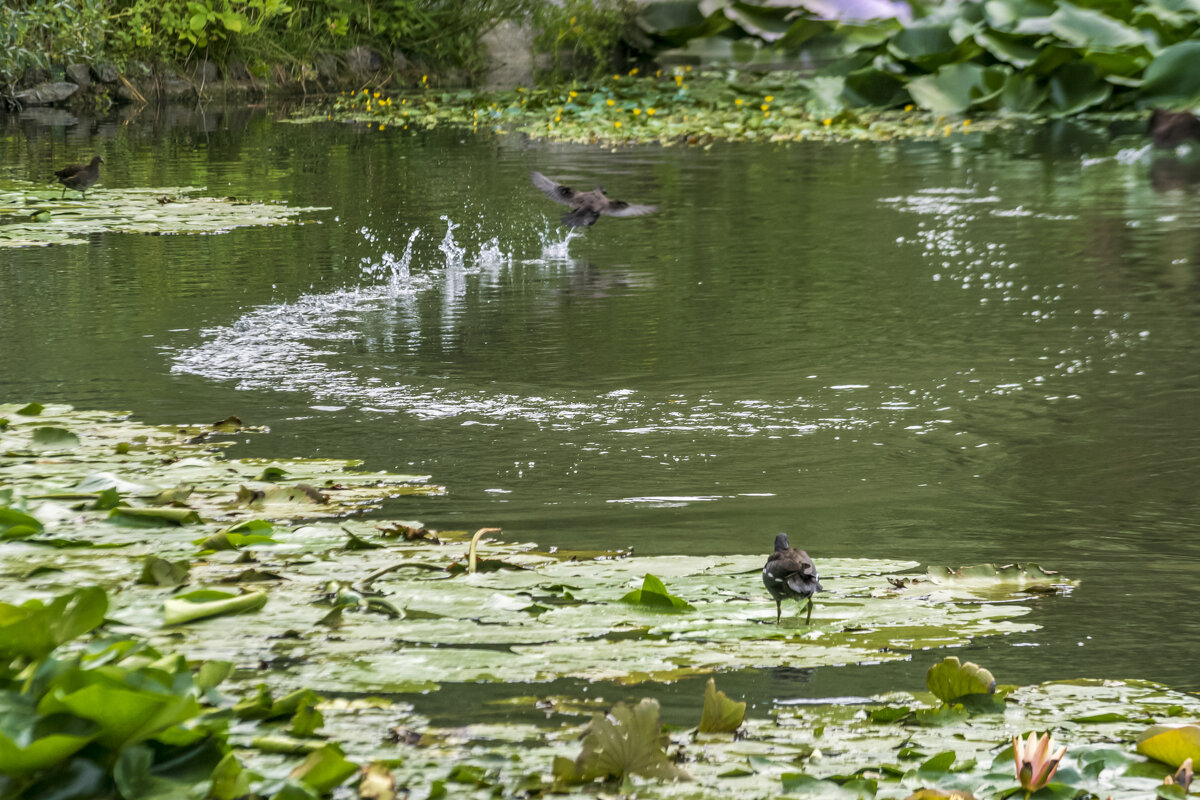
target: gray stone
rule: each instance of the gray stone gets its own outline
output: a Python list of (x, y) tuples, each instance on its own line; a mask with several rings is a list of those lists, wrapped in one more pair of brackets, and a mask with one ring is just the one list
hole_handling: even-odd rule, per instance
[(218, 80), (218, 73), (216, 65), (206, 59), (196, 64), (195, 64), (192, 70), (192, 78), (196, 82), (203, 85), (214, 83)]
[(320, 77), (327, 80), (332, 80), (337, 78), (340, 72), (339, 62), (336, 56), (331, 53), (326, 52), (317, 54), (314, 58), (314, 65)]
[(91, 70), (93, 75), (98, 82), (109, 84), (118, 82), (119, 78), (119, 73), (114, 65), (105, 63), (92, 64)]
[(512, 89), (518, 86), (530, 86), (533, 82), (533, 49), (534, 31), (530, 25), (505, 20), (482, 36), (479, 42), (488, 50), (485, 65), (484, 88), (490, 90)]
[(78, 85), (81, 89), (87, 89), (91, 84), (90, 68), (85, 64), (73, 64), (66, 67), (66, 75), (68, 79)]
[(380, 69), (382, 62), (381, 56), (373, 49), (361, 45), (348, 49), (346, 56), (347, 66), (354, 73), (376, 72)]
[(160, 75), (156, 83), (157, 92), (160, 97), (171, 98), (178, 98), (194, 93), (193, 84), (189, 81), (175, 73), (168, 72)]
[(393, 49), (393, 68), (400, 71), (408, 70), (412, 65), (406, 55), (400, 49)]
[(51, 82), (39, 84), (29, 89), (16, 94), (15, 98), (25, 105), (49, 105), (66, 99), (79, 90), (77, 83), (63, 82)]

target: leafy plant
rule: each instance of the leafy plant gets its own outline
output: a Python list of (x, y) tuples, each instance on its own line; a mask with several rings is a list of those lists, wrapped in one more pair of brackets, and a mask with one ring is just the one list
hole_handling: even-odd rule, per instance
[(669, 593), (661, 580), (652, 574), (645, 574), (641, 589), (631, 591), (620, 598), (620, 602), (646, 607), (650, 609), (672, 613), (678, 613), (686, 611), (694, 611), (695, 607), (678, 597)]
[(556, 778), (568, 783), (589, 783), (598, 779), (622, 781), (631, 776), (657, 780), (691, 781), (691, 776), (672, 762), (663, 750), (664, 740), (657, 701), (647, 698), (632, 707), (620, 702), (606, 715), (595, 715), (585, 731), (582, 751), (574, 761), (561, 757), (555, 758), (553, 770)]
[(746, 702), (734, 702), (723, 692), (716, 689), (715, 680), (710, 677), (706, 684), (701, 720), (699, 727), (700, 733), (727, 733), (736, 731), (742, 724), (745, 718)]

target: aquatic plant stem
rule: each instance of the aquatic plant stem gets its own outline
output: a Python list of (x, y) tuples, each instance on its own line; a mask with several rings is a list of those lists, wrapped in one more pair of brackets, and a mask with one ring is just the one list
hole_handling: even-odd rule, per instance
[(473, 575), (477, 570), (477, 555), (478, 543), (482, 536), (487, 533), (498, 533), (503, 530), (500, 528), (480, 528), (473, 536), (470, 544), (468, 558), (468, 572)]

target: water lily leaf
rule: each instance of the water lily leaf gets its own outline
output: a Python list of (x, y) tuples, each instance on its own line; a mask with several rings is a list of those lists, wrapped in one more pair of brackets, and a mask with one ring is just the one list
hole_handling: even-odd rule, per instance
[(961, 663), (957, 657), (951, 656), (933, 666), (927, 671), (926, 684), (930, 692), (947, 704), (952, 704), (965, 696), (977, 694), (991, 694), (995, 692), (996, 681), (989, 671), (972, 662)]
[(1079, 48), (1094, 49), (1118, 49), (1143, 45), (1143, 40), (1139, 31), (1101, 12), (1081, 7), (1065, 2), (1058, 2), (1056, 11), (1049, 18), (1050, 31), (1060, 38)]
[(225, 755), (213, 771), (211, 781), (207, 795), (208, 800), (238, 800), (251, 794), (250, 790), (251, 782), (257, 776), (244, 768), (234, 753), (230, 752)]
[(734, 702), (723, 692), (716, 689), (714, 678), (709, 678), (706, 685), (703, 708), (699, 729), (700, 733), (726, 733), (735, 731), (741, 726), (745, 716), (746, 702)]
[(324, 718), (320, 711), (311, 705), (305, 704), (299, 707), (290, 722), (287, 731), (289, 735), (301, 738), (311, 737), (324, 723)]
[(177, 586), (187, 582), (190, 565), (190, 561), (182, 560), (173, 562), (153, 555), (147, 555), (144, 560), (142, 570), (137, 580), (138, 583), (159, 586)]
[(944, 63), (950, 58), (956, 47), (956, 43), (950, 34), (950, 25), (916, 25), (905, 28), (892, 36), (887, 45), (888, 51), (896, 58), (919, 64), (923, 67), (932, 68)]
[(374, 762), (367, 767), (358, 787), (358, 792), (360, 800), (395, 800), (396, 796), (395, 787), (395, 780), (391, 771), (386, 764), (379, 762)]
[(197, 512), (189, 508), (148, 508), (124, 506), (117, 506), (110, 510), (109, 517), (124, 520), (131, 520), (151, 525), (165, 525), (178, 526), (197, 523), (201, 521)]
[(338, 745), (330, 743), (308, 755), (304, 762), (292, 771), (289, 777), (304, 784), (323, 795), (330, 792), (358, 772), (358, 766), (345, 758), (341, 749)]
[(1171, 45), (1157, 54), (1145, 70), (1141, 89), (1145, 105), (1163, 103), (1178, 105), (1200, 102), (1200, 72), (1194, 66), (1200, 62), (1200, 41), (1190, 40)]
[(1023, 69), (1035, 63), (1040, 54), (1040, 50), (1033, 43), (1029, 37), (1025, 37), (1010, 35), (994, 30), (986, 30), (975, 35), (976, 42), (995, 58), (1019, 69)]
[(0, 713), (5, 721), (0, 727), (0, 775), (23, 776), (60, 764), (95, 739), (101, 727), (96, 723), (67, 714), (41, 716), (25, 705), (25, 698), (0, 696)]
[(258, 534), (244, 534), (222, 531), (210, 536), (195, 540), (202, 552), (215, 552), (235, 550), (248, 546), (274, 544), (278, 544), (277, 540), (270, 536)]
[(32, 444), (33, 449), (44, 451), (57, 451), (74, 449), (80, 446), (80, 439), (75, 433), (63, 428), (47, 426), (33, 429)]
[(36, 402), (32, 402), (17, 409), (14, 413), (25, 416), (35, 416), (40, 415), (45, 408), (42, 404)]
[(187, 501), (194, 490), (195, 486), (180, 486), (163, 490), (147, 501), (152, 505), (170, 505), (183, 507), (187, 507)]
[(171, 693), (169, 687), (159, 686), (162, 691), (128, 687), (108, 681), (95, 670), (74, 673), (73, 681), (44, 695), (38, 706), (38, 713), (45, 715), (67, 713), (96, 722), (100, 727), (95, 740), (106, 747), (115, 749), (144, 740), (200, 713), (199, 703), (191, 696)]
[[(15, 656), (25, 656), (31, 659), (41, 658), (59, 645), (82, 635), (102, 624), (108, 607), (107, 594), (99, 587), (86, 587), (58, 596), (47, 604), (35, 599), (18, 606), (0, 602), (0, 653), (11, 659)], [(0, 660), (0, 670), (4, 666)]]
[(646, 574), (641, 589), (632, 591), (620, 598), (620, 602), (641, 606), (655, 610), (677, 613), (695, 610), (695, 607), (678, 597), (670, 594), (661, 580), (654, 575)]
[(1097, 69), (1089, 64), (1081, 62), (1073, 64), (1067, 64), (1052, 75), (1049, 82), (1049, 101), (1058, 115), (1071, 115), (1105, 102), (1112, 93), (1112, 84), (1102, 79)]
[(1192, 758), (1194, 763), (1200, 763), (1200, 725), (1187, 725), (1175, 727), (1160, 725), (1153, 725), (1137, 737), (1137, 752), (1175, 768), (1179, 767), (1187, 759)]
[(1049, 593), (1077, 585), (1078, 581), (1071, 580), (1057, 572), (1044, 569), (1038, 565), (1013, 563), (1000, 566), (989, 564), (966, 566), (955, 569), (933, 565), (927, 569), (927, 579), (936, 585), (978, 588), (992, 588), (1008, 592), (1016, 591), (1042, 593)]
[(907, 88), (915, 102), (922, 107), (938, 113), (957, 113), (979, 104), (985, 103), (999, 95), (1004, 88), (1009, 72), (1006, 68), (998, 67), (985, 68), (975, 64), (948, 64), (933, 74), (920, 77), (909, 82)]
[(606, 715), (596, 715), (589, 724), (584, 735), (582, 751), (573, 763), (573, 775), (577, 781), (588, 783), (597, 779), (621, 781), (630, 775), (655, 780), (691, 780), (690, 775), (670, 761), (663, 749), (664, 740), (657, 701), (646, 697), (633, 707), (620, 702)]
[(266, 604), (268, 597), (265, 592), (260, 591), (237, 594), (214, 590), (199, 590), (176, 596), (164, 602), (164, 624), (168, 626), (178, 625), (215, 616), (230, 614), (236, 614), (259, 610)]
[(700, 0), (657, 0), (640, 6), (636, 21), (638, 28), (675, 45), (682, 45), (692, 40), (711, 38), (732, 26), (733, 22), (719, 9), (707, 14), (702, 11)]
[(34, 517), (14, 509), (0, 507), (0, 540), (23, 539), (44, 532), (44, 525)]

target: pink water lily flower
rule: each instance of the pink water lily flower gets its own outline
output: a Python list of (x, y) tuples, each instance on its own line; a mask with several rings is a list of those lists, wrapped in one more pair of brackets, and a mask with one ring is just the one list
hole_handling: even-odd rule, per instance
[(1013, 736), (1012, 740), (1014, 760), (1018, 779), (1022, 788), (1027, 792), (1037, 791), (1047, 785), (1055, 773), (1066, 750), (1065, 746), (1060, 746), (1056, 752), (1051, 753), (1054, 743), (1050, 733), (1044, 734), (1038, 740), (1036, 732), (1031, 732), (1027, 741), (1023, 742), (1019, 736)]
[(1189, 757), (1180, 766), (1175, 774), (1164, 778), (1164, 784), (1174, 784), (1182, 787), (1185, 793), (1189, 791), (1194, 776), (1193, 765), (1193, 760)]

